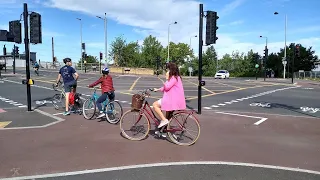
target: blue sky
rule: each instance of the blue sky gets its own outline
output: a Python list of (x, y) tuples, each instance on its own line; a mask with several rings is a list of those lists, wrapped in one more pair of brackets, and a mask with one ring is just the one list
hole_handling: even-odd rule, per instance
[[(0, 0), (0, 29), (8, 29), (8, 21), (18, 19), (23, 9), (23, 2), (28, 2), (29, 11), (39, 12), (42, 16), (43, 44), (31, 45), (31, 51), (37, 52), (37, 58), (43, 61), (51, 61), (51, 37), (54, 37), (55, 54), (60, 62), (66, 56), (78, 61), (80, 55), (80, 22), (75, 18), (81, 18), (83, 25), (83, 40), (86, 44), (87, 54), (98, 56), (100, 51), (104, 53), (104, 25), (103, 20), (96, 18), (95, 15), (102, 16), (107, 12), (108, 24), (108, 45), (117, 37), (121, 35), (129, 41), (141, 41), (150, 34), (156, 36), (163, 45), (167, 45), (168, 24), (177, 20), (177, 25), (170, 26), (170, 41), (189, 43), (191, 37), (198, 34), (198, 16), (199, 2), (204, 3), (204, 9), (217, 11), (219, 16), (218, 25), (218, 40), (215, 46), (220, 57), (227, 53), (234, 51), (247, 52), (250, 48), (262, 53), (266, 41), (258, 36), (260, 35), (268, 37), (269, 52), (277, 51), (284, 46), (284, 35), (285, 13), (288, 17), (287, 44), (294, 42), (300, 43), (305, 46), (312, 46), (320, 55), (320, 17), (316, 7), (320, 7), (320, 1), (316, 0), (303, 1), (299, 0), (207, 0), (200, 1), (185, 0), (68, 0)], [(192, 37), (192, 47), (197, 51), (197, 39)], [(0, 42), (1, 47), (6, 44), (7, 49), (11, 49), (14, 44)], [(22, 53), (25, 47), (19, 44)], [(275, 10), (280, 14), (274, 15)]]

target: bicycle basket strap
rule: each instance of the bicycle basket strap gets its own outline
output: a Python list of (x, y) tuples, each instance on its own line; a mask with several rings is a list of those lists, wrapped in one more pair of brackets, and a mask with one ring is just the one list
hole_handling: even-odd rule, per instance
[(134, 94), (132, 97), (132, 101), (131, 108), (135, 110), (137, 110), (141, 109), (143, 104), (144, 98), (139, 94)]

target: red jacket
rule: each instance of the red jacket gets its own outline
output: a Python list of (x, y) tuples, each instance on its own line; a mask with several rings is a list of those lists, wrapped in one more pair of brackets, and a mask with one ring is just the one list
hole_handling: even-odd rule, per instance
[(88, 86), (92, 88), (93, 87), (99, 84), (100, 83), (101, 83), (101, 87), (102, 93), (109, 92), (109, 91), (113, 91), (115, 90), (113, 86), (113, 81), (111, 76), (109, 75), (108, 75), (105, 77), (103, 76), (95, 82)]

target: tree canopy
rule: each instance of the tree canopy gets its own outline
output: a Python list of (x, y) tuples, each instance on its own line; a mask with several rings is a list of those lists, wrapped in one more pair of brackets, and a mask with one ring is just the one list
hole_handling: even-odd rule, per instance
[[(137, 42), (127, 42), (121, 36), (116, 38), (111, 44), (109, 51), (109, 55), (112, 59), (115, 66), (149, 68), (156, 69), (156, 61), (157, 57), (160, 57), (162, 66), (164, 65), (167, 59), (168, 53), (168, 47), (163, 47), (156, 37), (150, 35), (144, 39), (142, 45)], [(251, 50), (248, 52), (234, 52), (230, 54), (225, 54), (219, 59), (214, 46), (209, 46), (203, 54), (202, 58), (203, 62), (203, 76), (214, 76), (215, 73), (220, 70), (228, 70), (232, 76), (241, 77), (246, 77), (255, 76), (256, 72), (261, 73), (263, 69), (263, 63), (265, 58), (260, 56), (258, 53)], [(169, 60), (175, 62), (180, 68), (181, 74), (185, 75), (189, 74), (188, 70), (189, 66), (193, 68), (193, 75), (198, 75), (198, 60), (199, 58), (194, 55), (192, 50), (188, 44), (184, 43), (176, 43), (170, 42), (170, 47)], [(315, 68), (315, 64), (320, 62), (312, 47), (300, 46), (300, 57), (294, 59), (294, 72), (301, 70), (309, 71)], [(269, 54), (268, 58), (266, 61), (266, 69), (272, 69), (275, 73), (275, 77), (282, 77), (283, 69), (282, 60), (284, 56), (284, 49), (280, 49), (279, 52)], [(289, 67), (289, 71), (291, 72), (292, 64), (292, 58), (295, 44), (293, 43), (287, 47), (287, 59)], [(258, 64), (258, 69), (254, 66)]]

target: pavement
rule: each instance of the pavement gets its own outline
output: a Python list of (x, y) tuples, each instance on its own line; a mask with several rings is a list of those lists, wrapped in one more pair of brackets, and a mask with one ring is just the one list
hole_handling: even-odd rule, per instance
[[(206, 85), (202, 89), (202, 114), (197, 116), (201, 125), (201, 132), (199, 140), (192, 146), (187, 147), (177, 146), (164, 139), (155, 138), (152, 133), (146, 140), (135, 142), (124, 139), (120, 134), (119, 125), (112, 125), (104, 121), (94, 120), (86, 120), (80, 115), (63, 116), (61, 112), (54, 109), (50, 100), (52, 96), (57, 93), (51, 89), (58, 73), (51, 71), (40, 71), (40, 76), (31, 75), (35, 82), (31, 89), (32, 95), (32, 112), (26, 112), (26, 87), (20, 83), (25, 78), (24, 71), (17, 69), (17, 75), (4, 77), (3, 82), (0, 87), (0, 178), (25, 179), (173, 179), (212, 179), (216, 180), (231, 179), (320, 179), (320, 135), (319, 131), (320, 121), (320, 98), (318, 94), (320, 87), (297, 84), (293, 85), (287, 80), (258, 80), (239, 78), (217, 80), (210, 78), (204, 78)], [(122, 105), (125, 111), (130, 109), (131, 96), (138, 91), (145, 88), (160, 87), (165, 77), (114, 74), (113, 78), (116, 91), (116, 98)], [(197, 78), (183, 77), (183, 81), (187, 104), (190, 109), (197, 109)], [(96, 80), (101, 75), (80, 73), (77, 91), (81, 93), (83, 98), (89, 97), (93, 91), (85, 86)], [(151, 103), (162, 96), (158, 91), (147, 100)]]

